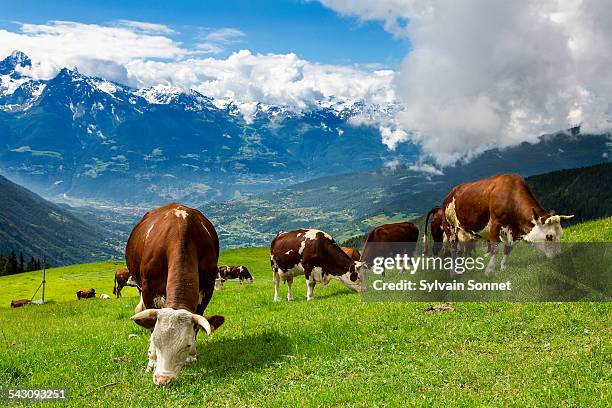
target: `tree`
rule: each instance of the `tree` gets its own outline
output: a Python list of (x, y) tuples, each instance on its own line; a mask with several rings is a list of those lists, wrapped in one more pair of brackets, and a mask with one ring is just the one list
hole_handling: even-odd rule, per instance
[(24, 258), (23, 254), (20, 250), (19, 258), (19, 262), (18, 266), (17, 273), (21, 273), (25, 271)]

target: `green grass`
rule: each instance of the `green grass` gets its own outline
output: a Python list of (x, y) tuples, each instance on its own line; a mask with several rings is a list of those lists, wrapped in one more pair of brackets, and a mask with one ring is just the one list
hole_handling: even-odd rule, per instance
[[(70, 392), (69, 406), (93, 405), (188, 406), (341, 406), (470, 405), (525, 406), (608, 406), (612, 396), (612, 309), (609, 303), (455, 303), (453, 312), (424, 314), (427, 303), (366, 303), (336, 282), (316, 287), (314, 302), (305, 302), (305, 283), (299, 278), (294, 285), (295, 302), (272, 303), (273, 289), (267, 248), (224, 251), (219, 264), (246, 264), (253, 273), (256, 282), (249, 286), (227, 281), (222, 291), (216, 292), (206, 313), (226, 315), (226, 323), (210, 337), (198, 337), (198, 362), (183, 369), (177, 382), (163, 389), (153, 386), (151, 373), (144, 373), (149, 334), (129, 320), (138, 299), (130, 288), (125, 299), (102, 301), (98, 299), (76, 301), (74, 291), (80, 287), (94, 287), (100, 292), (112, 293), (112, 273), (118, 263), (100, 263), (49, 270), (48, 297), (55, 303), (14, 309), (0, 308), (0, 387), (67, 387)], [(4, 307), (8, 298), (26, 297), (38, 287), (37, 273), (0, 278), (0, 298)]]
[(612, 242), (612, 217), (609, 217), (590, 221), (572, 226), (564, 230), (563, 242)]

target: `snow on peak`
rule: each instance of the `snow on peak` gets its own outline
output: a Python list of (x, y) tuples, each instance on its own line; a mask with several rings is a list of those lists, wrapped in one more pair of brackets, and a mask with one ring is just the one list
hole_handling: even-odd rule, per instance
[(165, 85), (157, 85), (147, 88), (139, 89), (134, 93), (144, 98), (148, 103), (153, 104), (169, 104), (175, 100), (180, 94), (184, 92), (181, 88), (173, 86)]

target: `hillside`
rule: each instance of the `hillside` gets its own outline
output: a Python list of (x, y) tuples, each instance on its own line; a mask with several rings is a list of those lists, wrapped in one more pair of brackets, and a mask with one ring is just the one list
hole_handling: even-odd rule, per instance
[[(424, 173), (405, 166), (373, 172), (353, 173), (320, 178), (249, 198), (209, 204), (202, 207), (203, 212), (218, 226), (223, 246), (254, 246), (267, 244), (279, 230), (286, 230), (307, 226), (321, 228), (333, 234), (340, 241), (367, 231), (374, 226), (388, 221), (413, 218), (425, 212), (441, 201), (444, 196), (454, 185), (500, 173), (517, 172), (524, 177), (574, 167), (590, 166), (608, 161), (612, 147), (609, 136), (561, 134), (543, 136), (537, 144), (524, 144), (503, 150), (495, 149), (486, 152), (469, 163), (445, 169), (443, 174)], [(585, 189), (597, 189), (593, 179)], [(550, 200), (553, 204), (558, 197), (551, 196)]]
[(121, 251), (111, 239), (98, 228), (86, 223), (80, 219), (41, 197), (1, 176), (0, 177), (0, 247), (0, 252), (7, 253), (13, 250), (23, 252), (26, 259), (32, 256), (38, 258), (45, 259), (55, 265), (59, 265), (113, 258), (119, 256)]
[(544, 208), (553, 209), (562, 214), (572, 214), (576, 216), (569, 223), (576, 223), (597, 218), (612, 216), (612, 162), (589, 167), (562, 170), (528, 178), (527, 180), (532, 191)]
[[(164, 388), (153, 386), (151, 373), (145, 372), (150, 333), (129, 320), (138, 301), (136, 289), (127, 288), (123, 299), (77, 301), (74, 292), (79, 287), (95, 287), (99, 293), (112, 293), (112, 273), (121, 263), (77, 265), (50, 271), (48, 298), (54, 303), (9, 310), (9, 293), (28, 298), (39, 283), (40, 273), (23, 274), (13, 278), (0, 278), (0, 324), (7, 342), (0, 350), (0, 387), (61, 387), (70, 384), (68, 406), (271, 406), (327, 406), (368, 405), (387, 406), (424, 405), (477, 406), (538, 405), (605, 406), (610, 399), (610, 328), (612, 321), (610, 302), (525, 303), (521, 302), (457, 302), (449, 312), (425, 313), (431, 302), (367, 302), (336, 282), (316, 286), (314, 302), (305, 301), (306, 287), (303, 278), (294, 281), (294, 302), (272, 302), (273, 286), (266, 247), (222, 251), (220, 264), (245, 264), (254, 275), (254, 284), (226, 283), (221, 291), (215, 292), (206, 314), (224, 314), (226, 321), (211, 337), (201, 335), (197, 337), (198, 362), (185, 367), (174, 385)], [(508, 273), (521, 274), (527, 267), (516, 259)], [(294, 384), (271, 392), (270, 384)], [(286, 285), (281, 285), (281, 295), (286, 295)]]

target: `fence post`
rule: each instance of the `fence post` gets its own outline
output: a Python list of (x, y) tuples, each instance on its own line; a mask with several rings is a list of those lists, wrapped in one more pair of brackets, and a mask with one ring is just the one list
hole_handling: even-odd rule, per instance
[(46, 258), (43, 257), (43, 272), (42, 291), (42, 302), (44, 305), (45, 299), (45, 292), (46, 274)]

